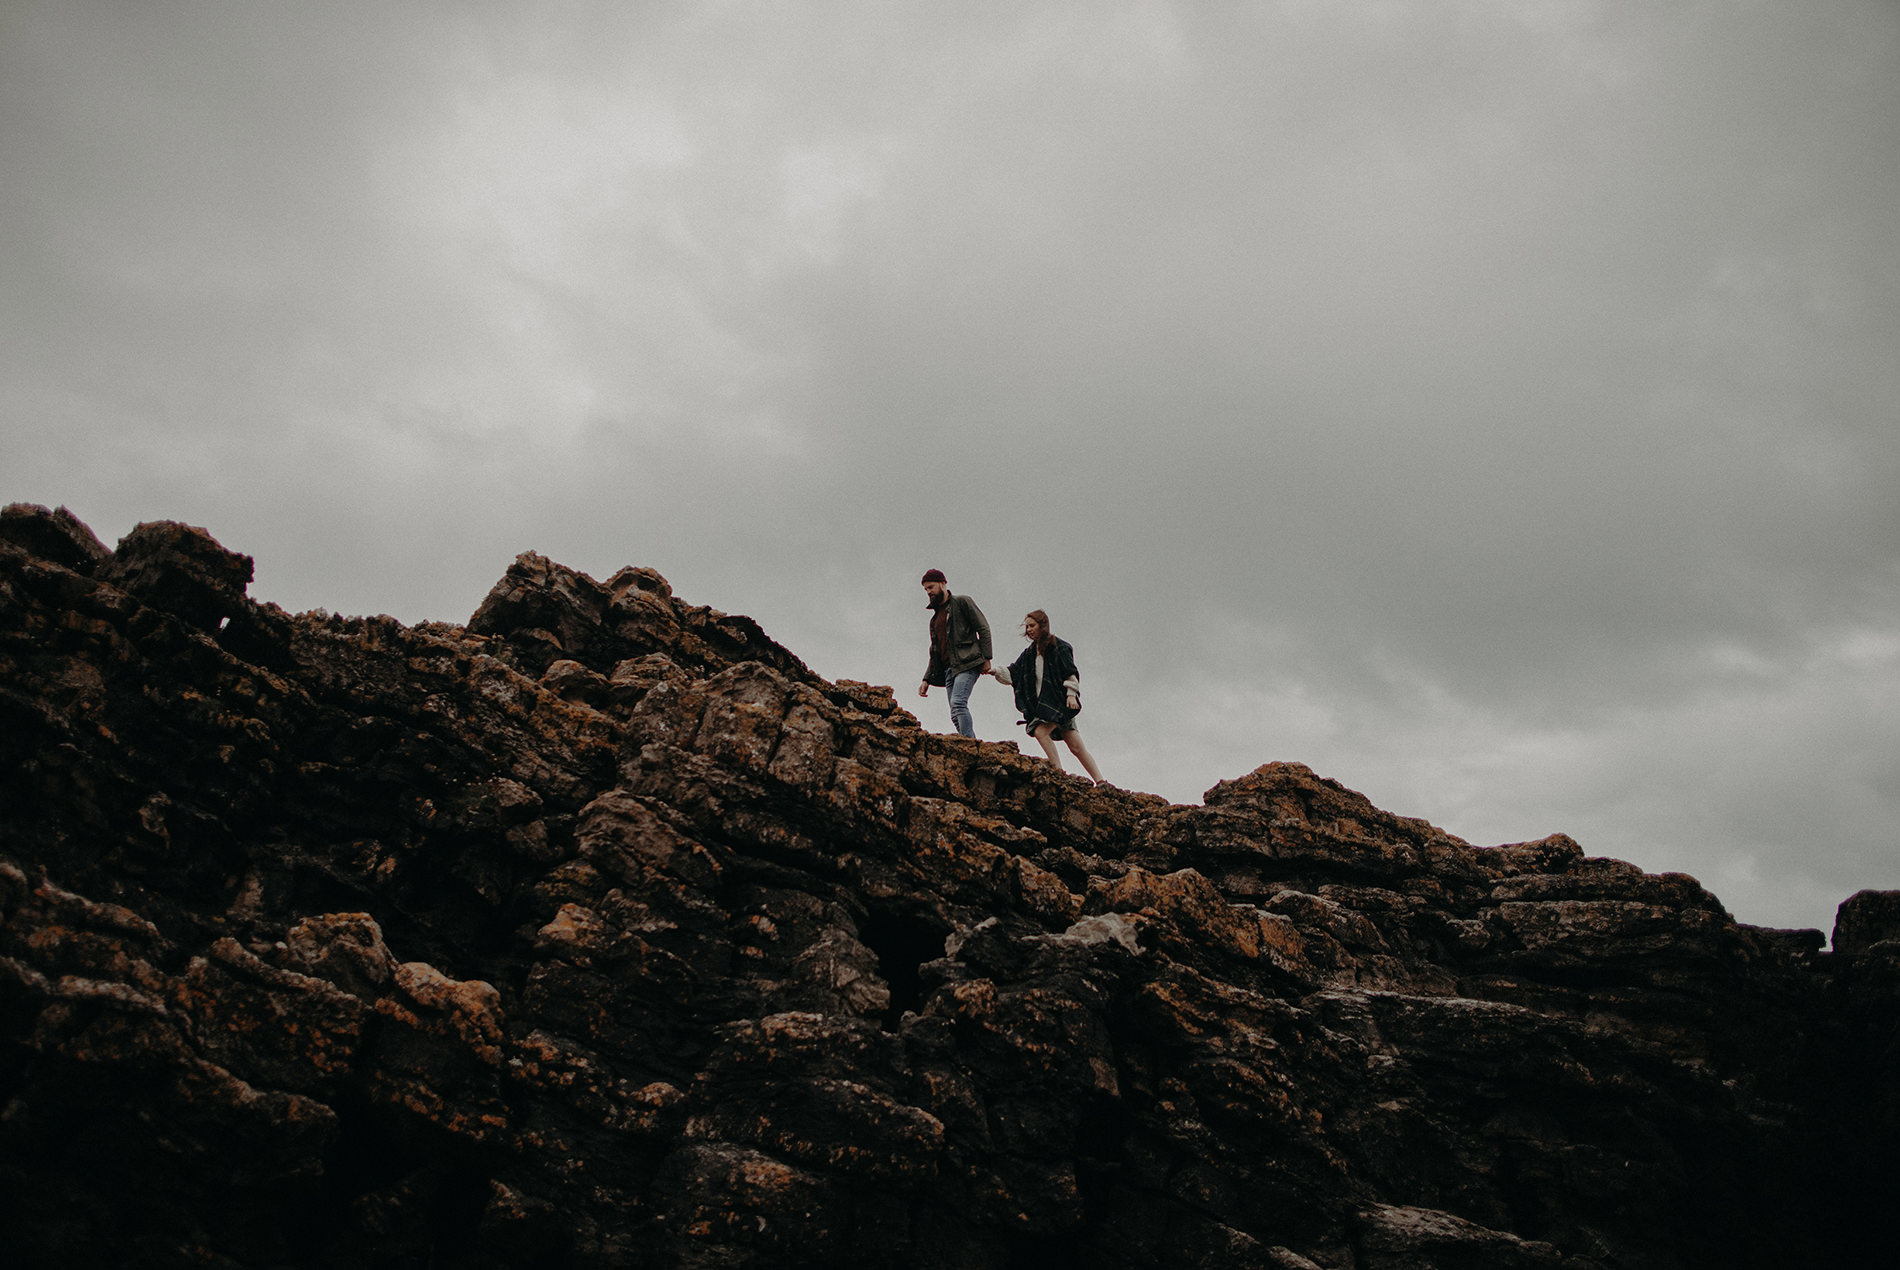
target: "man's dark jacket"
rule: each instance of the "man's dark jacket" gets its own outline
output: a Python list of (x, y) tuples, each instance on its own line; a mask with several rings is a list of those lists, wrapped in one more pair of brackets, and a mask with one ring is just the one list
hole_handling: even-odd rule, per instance
[(967, 596), (947, 592), (947, 659), (940, 653), (935, 640), (931, 640), (930, 656), (923, 682), (932, 686), (945, 686), (948, 674), (979, 669), (992, 659), (991, 633), (986, 619), (977, 604)]

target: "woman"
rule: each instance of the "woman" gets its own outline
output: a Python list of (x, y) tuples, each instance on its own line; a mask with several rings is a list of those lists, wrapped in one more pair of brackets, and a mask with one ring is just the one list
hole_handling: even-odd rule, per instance
[(1079, 711), (1079, 678), (1070, 644), (1051, 635), (1047, 613), (1038, 609), (1025, 616), (1023, 634), (1030, 644), (1010, 667), (989, 672), (1000, 682), (1012, 686), (1024, 726), (1038, 740), (1051, 764), (1063, 769), (1054, 741), (1063, 740), (1095, 783), (1103, 779), (1072, 720)]

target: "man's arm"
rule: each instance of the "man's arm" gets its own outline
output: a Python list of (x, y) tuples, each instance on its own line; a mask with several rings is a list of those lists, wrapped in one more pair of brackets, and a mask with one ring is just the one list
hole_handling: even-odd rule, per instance
[(992, 640), (990, 628), (984, 615), (974, 601), (964, 597), (968, 602), (969, 609), (978, 627), (980, 649), (984, 662), (984, 669), (987, 670), (992, 660)]
[(939, 660), (935, 644), (933, 639), (932, 645), (925, 672), (919, 686), (919, 697), (926, 697), (934, 681), (942, 680), (942, 666)]

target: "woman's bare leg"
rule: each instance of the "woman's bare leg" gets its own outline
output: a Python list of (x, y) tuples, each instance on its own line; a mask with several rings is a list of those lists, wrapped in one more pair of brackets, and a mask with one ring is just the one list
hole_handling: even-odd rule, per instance
[(1039, 742), (1048, 760), (1059, 770), (1064, 770), (1054, 741), (1051, 735), (1053, 728), (1052, 724), (1045, 723), (1037, 726), (1034, 732), (1034, 736)]
[[(1071, 730), (1064, 739), (1069, 748), (1096, 783), (1101, 783), (1103, 779), (1095, 762), (1084, 744), (1079, 732)], [(1053, 747), (1045, 743), (1046, 747), (1053, 751)]]

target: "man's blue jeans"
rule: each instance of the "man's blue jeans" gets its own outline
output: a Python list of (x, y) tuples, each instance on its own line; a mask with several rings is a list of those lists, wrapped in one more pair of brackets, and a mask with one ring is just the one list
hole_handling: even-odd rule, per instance
[(973, 717), (967, 705), (973, 688), (980, 675), (978, 669), (959, 672), (946, 672), (946, 682), (952, 725), (957, 732), (966, 737), (974, 737)]

